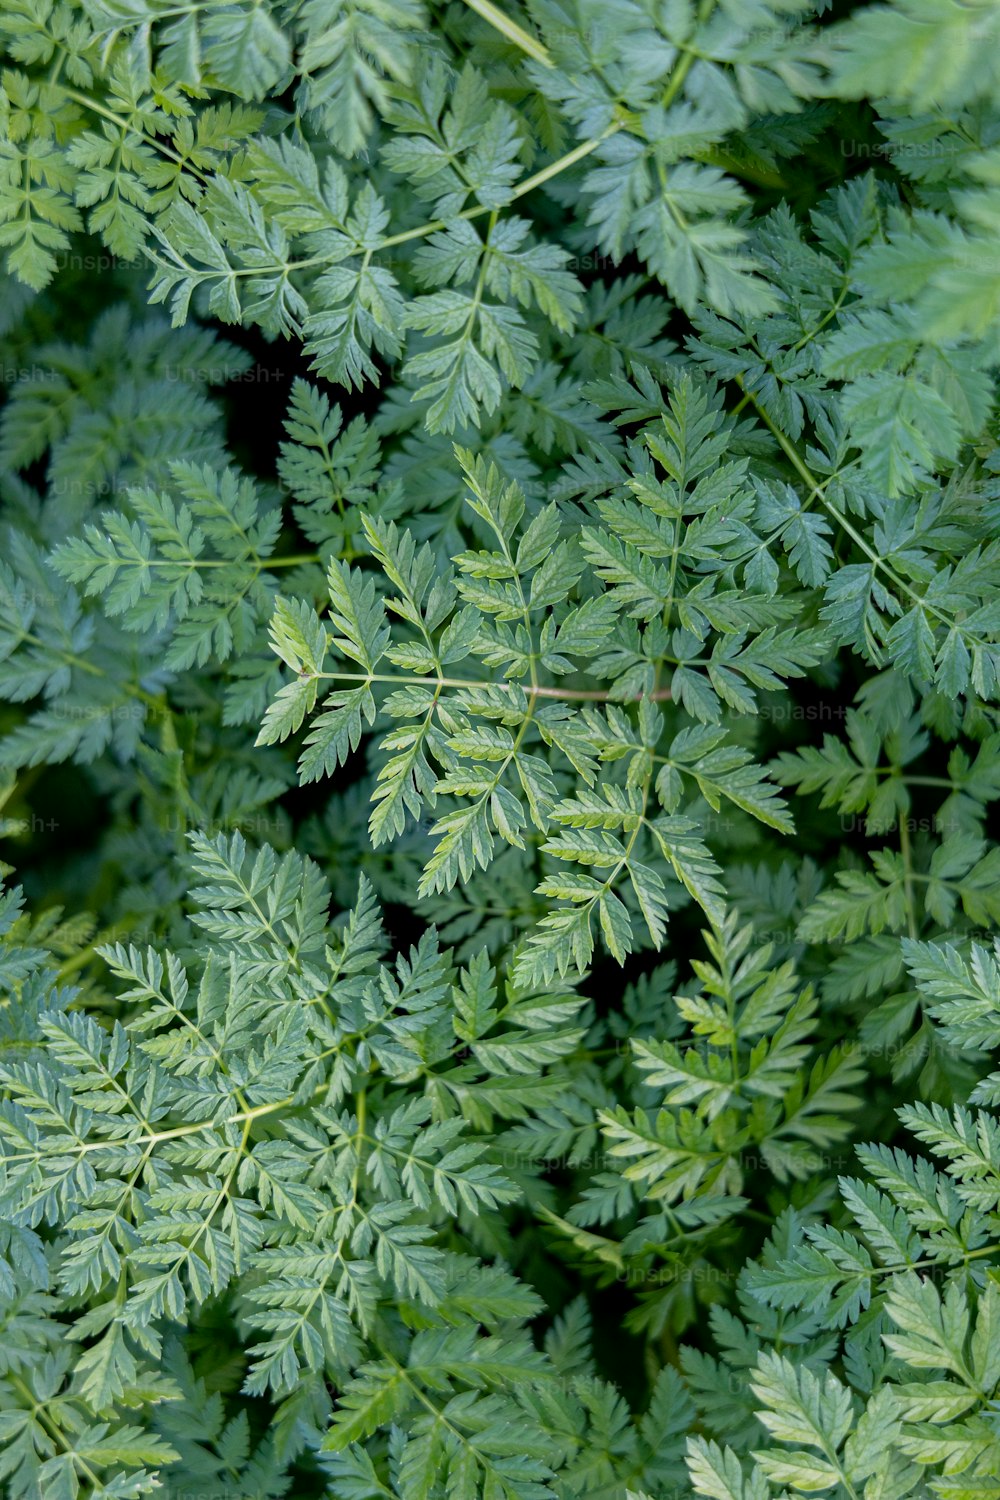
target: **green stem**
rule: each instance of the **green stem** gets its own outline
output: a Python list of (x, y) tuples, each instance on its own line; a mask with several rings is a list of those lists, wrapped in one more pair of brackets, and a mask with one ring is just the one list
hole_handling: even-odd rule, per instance
[(490, 0), (464, 0), (465, 4), (485, 20), (510, 42), (536, 61), (548, 67), (553, 67), (552, 61), (547, 50), (539, 41), (506, 15)]
[(905, 581), (886, 560), (882, 558), (868, 540), (826, 496), (825, 490), (837, 475), (832, 475), (821, 483), (812, 472), (793, 443), (776, 424), (757, 396), (747, 390), (741, 376), (734, 376), (734, 383), (747, 394), (761, 419), (775, 438), (792, 467), (829, 514), (867, 557), (874, 568), (884, 573), (900, 593), (949, 629), (957, 628), (963, 637), (977, 648), (983, 643), (957, 621), (952, 619), (943, 611), (930, 603)]
[[(409, 686), (424, 685), (445, 688), (474, 690), (494, 686), (505, 687), (512, 690), (515, 685), (507, 682), (496, 684), (484, 680), (355, 672), (319, 672), (303, 676), (324, 680), (369, 683), (377, 682)], [(670, 701), (670, 689), (658, 689), (649, 695), (635, 694), (624, 700), (615, 698), (613, 694), (607, 691), (562, 688), (540, 685), (527, 689), (522, 689), (527, 697), (534, 696), (569, 702), (581, 701), (605, 703), (610, 702), (637, 702), (647, 696), (653, 701)]]
[(64, 94), (82, 107), (90, 110), (122, 130), (130, 133), (179, 165), (207, 186), (210, 179), (197, 169), (192, 163), (154, 135), (148, 134), (125, 118), (85, 95), (62, 83), (55, 84)]
[[(686, 48), (680, 61), (671, 74), (661, 99), (662, 108), (668, 108), (677, 96), (698, 54), (695, 49)], [(714, 8), (715, 0), (702, 0), (697, 16), (697, 24), (701, 25), (708, 19)]]
[(913, 875), (911, 841), (906, 816), (902, 815), (898, 821), (901, 856), (904, 870), (904, 889), (906, 906), (908, 933), (911, 940), (916, 940), (918, 936)]
[[(509, 197), (512, 202), (534, 190), (584, 159), (601, 145), (604, 141), (622, 129), (625, 122), (621, 120), (614, 123), (599, 135), (590, 138), (528, 178), (515, 185)], [(375, 247), (375, 253), (446, 228), (452, 220), (435, 220), (422, 226), (387, 237), (379, 241)], [(488, 207), (479, 205), (465, 210), (455, 216), (458, 220), (469, 220), (494, 211)], [(299, 264), (313, 264), (317, 259)], [(245, 274), (261, 274), (255, 270)]]
[(44, 1403), (39, 1401), (23, 1380), (16, 1374), (8, 1372), (5, 1378), (30, 1404), (33, 1415), (37, 1416), (40, 1425), (44, 1427), (54, 1444), (70, 1457), (71, 1461), (80, 1471), (96, 1493), (103, 1489), (97, 1474), (81, 1455), (77, 1453), (63, 1431), (46, 1410)]

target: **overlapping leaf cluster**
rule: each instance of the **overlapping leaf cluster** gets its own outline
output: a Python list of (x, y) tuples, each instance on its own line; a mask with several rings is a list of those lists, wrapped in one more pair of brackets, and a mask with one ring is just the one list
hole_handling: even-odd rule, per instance
[(1000, 445), (998, 441), (1000, 34), (993, 0), (908, 0), (830, 9), (812, 0), (304, 0), (9, 0), (0, 19), (0, 312), (5, 398), (0, 409), (0, 837), (0, 1485), (11, 1500), (324, 1496), (337, 1500), (748, 1500), (996, 1497), (999, 1467), (1000, 861)]

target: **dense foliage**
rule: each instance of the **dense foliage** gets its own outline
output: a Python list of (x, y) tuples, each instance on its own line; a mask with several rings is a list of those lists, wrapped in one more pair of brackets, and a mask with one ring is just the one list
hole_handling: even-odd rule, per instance
[(1000, 10), (994, 0), (502, 0), (3, 0), (0, 144), (2, 331), (0, 639), (0, 1484), (9, 1500), (271, 1500), (790, 1500), (998, 1500), (1000, 1490), (1000, 859), (992, 807), (1000, 798)]

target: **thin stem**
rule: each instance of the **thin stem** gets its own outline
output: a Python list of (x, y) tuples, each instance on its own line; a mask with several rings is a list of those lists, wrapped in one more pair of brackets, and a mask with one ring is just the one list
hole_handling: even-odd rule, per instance
[[(125, 131), (129, 131), (181, 167), (207, 186), (211, 179), (156, 135), (149, 134), (97, 101), (57, 80), (57, 74), (50, 81), (75, 102)], [(529, 193), (584, 159), (631, 120), (631, 116), (619, 109), (616, 119), (601, 133), (581, 143), (547, 166), (515, 185), (510, 194), (511, 202)], [(525, 40), (517, 42), (540, 61), (552, 66), (546, 50), (487, 0), (465, 1), (487, 18), (514, 41), (516, 32)], [(437, 219), (407, 231), (384, 237), (368, 250), (368, 256), (444, 229), (454, 220)], [(230, 275), (259, 277), (268, 270), (287, 273), (328, 263), (329, 255), (316, 255), (266, 267), (259, 266), (231, 268)], [(488, 206), (478, 205), (458, 213), (454, 218), (469, 220), (494, 211)], [(156, 264), (156, 256), (144, 245), (143, 252)]]
[(217, 559), (197, 557), (190, 555), (186, 558), (160, 558), (142, 559), (142, 567), (147, 570), (188, 568), (188, 570), (214, 568), (231, 568), (242, 564), (251, 566), (257, 574), (274, 569), (321, 562), (320, 553), (303, 553), (280, 558), (261, 558), (248, 555), (241, 559)]
[(68, 98), (142, 140), (189, 172), (207, 187), (210, 179), (195, 167), (192, 163), (154, 135), (148, 134), (139, 127), (130, 123), (128, 119), (59, 81), (56, 85)]
[(44, 1427), (55, 1445), (68, 1455), (75, 1466), (79, 1469), (96, 1493), (102, 1488), (98, 1475), (80, 1454), (76, 1452), (63, 1430), (47, 1411), (44, 1403), (38, 1400), (34, 1393), (18, 1375), (9, 1371), (5, 1378), (30, 1403), (33, 1415), (37, 1416), (40, 1425)]
[(903, 888), (906, 898), (906, 926), (911, 938), (916, 942), (917, 934), (917, 912), (916, 899), (913, 889), (913, 855), (910, 845), (910, 833), (905, 816), (899, 818), (899, 852), (903, 862)]
[[(100, 1150), (123, 1149), (140, 1146), (154, 1146), (170, 1140), (179, 1139), (208, 1130), (222, 1128), (229, 1125), (243, 1125), (247, 1127), (256, 1120), (291, 1106), (295, 1101), (294, 1093), (272, 1103), (238, 1111), (221, 1119), (209, 1119), (121, 1140), (110, 1139), (80, 1142), (77, 1151), (81, 1155)], [(28, 1160), (27, 1154), (6, 1157), (7, 1162)], [(313, 1092), (313, 1098), (326, 1090), (328, 1083), (322, 1083)]]
[[(67, 665), (90, 675), (107, 679), (110, 675), (107, 670), (72, 652), (51, 648)], [(119, 682), (117, 685), (124, 694), (140, 700), (150, 707), (159, 711), (166, 711), (168, 707), (164, 698), (154, 696), (136, 684)], [(44, 651), (49, 649), (45, 641), (29, 631), (22, 631), (17, 644), (26, 644), (38, 647)]]
[(919, 785), (943, 788), (952, 791), (960, 790), (960, 784), (948, 778), (907, 774), (905, 770), (896, 766), (885, 766), (865, 769), (873, 769), (876, 775), (888, 776), (908, 785)]
[(357, 1129), (354, 1137), (357, 1144), (357, 1153), (352, 1175), (350, 1203), (346, 1207), (349, 1212), (357, 1205), (364, 1159), (362, 1144), (367, 1141), (375, 1145), (379, 1144), (366, 1134), (367, 1090), (362, 1086), (356, 1097), (356, 1112)]
[[(626, 121), (620, 118), (600, 134), (589, 139), (515, 186), (508, 201), (512, 202), (534, 190), (585, 158), (607, 139), (623, 128)], [(369, 259), (383, 251), (445, 229), (456, 220), (471, 220), (496, 211), (487, 206), (477, 205), (459, 212), (451, 219), (437, 219), (381, 239), (365, 253)], [(268, 266), (230, 267), (228, 274), (235, 278), (260, 276), (269, 272), (287, 274), (328, 264), (330, 257), (328, 252), (280, 263), (274, 262)], [(159, 264), (156, 255), (148, 248), (142, 247), (152, 263)], [(192, 267), (178, 255), (178, 261), (194, 272)], [(360, 245), (356, 253), (361, 254)]]
[[(692, 65), (699, 55), (694, 48), (685, 48), (682, 58), (671, 74), (666, 87), (661, 97), (661, 106), (666, 109), (673, 102), (680, 90)], [(697, 16), (697, 24), (702, 24), (710, 17), (715, 5), (715, 0), (702, 0)]]
[(825, 490), (837, 475), (833, 475), (821, 483), (812, 472), (794, 444), (777, 425), (756, 395), (748, 391), (741, 377), (736, 375), (733, 382), (747, 394), (761, 419), (775, 438), (789, 462), (814, 496), (818, 498), (830, 515), (868, 558), (874, 568), (886, 574), (898, 591), (949, 629), (957, 628), (963, 637), (976, 646), (982, 644), (978, 638), (912, 588), (879, 553), (826, 495)]
[[(317, 672), (303, 676), (324, 680), (370, 683), (377, 682), (409, 686), (424, 685), (445, 688), (474, 690), (494, 686), (503, 687), (513, 691), (516, 683), (491, 683), (485, 680), (354, 672)], [(641, 693), (634, 694), (625, 699), (618, 698), (610, 691), (563, 688), (540, 685), (529, 689), (521, 689), (529, 697), (533, 695), (568, 702), (582, 701), (597, 702), (637, 702), (647, 697), (652, 701), (670, 701), (670, 689), (657, 689), (649, 695)]]
[(548, 67), (552, 67), (553, 63), (546, 48), (518, 24), (506, 15), (490, 0), (465, 0), (465, 4), (484, 19), (509, 41), (535, 60)]
[(430, 1398), (412, 1378), (408, 1370), (387, 1350), (380, 1349), (380, 1355), (397, 1371), (397, 1378), (401, 1380), (431, 1415), (435, 1423), (444, 1427), (471, 1456), (475, 1464), (482, 1469), (485, 1476), (494, 1475), (494, 1493), (509, 1492), (509, 1486), (500, 1474), (486, 1451), (474, 1446), (469, 1439)]
[[(624, 120), (614, 123), (599, 135), (590, 138), (528, 178), (515, 185), (510, 194), (511, 202), (529, 193), (585, 158), (595, 150), (607, 139), (624, 127)], [(375, 253), (446, 228), (450, 220), (436, 220), (421, 226), (382, 239), (375, 245)], [(456, 214), (456, 219), (469, 220), (494, 211), (488, 207), (479, 205)], [(316, 257), (313, 261), (298, 263), (303, 265), (317, 263), (320, 258)], [(246, 274), (261, 274), (256, 269)]]
[(850, 290), (851, 284), (849, 278), (845, 283), (830, 309), (818, 323), (793, 346), (790, 352), (795, 353), (807, 346), (834, 318), (838, 313)]

